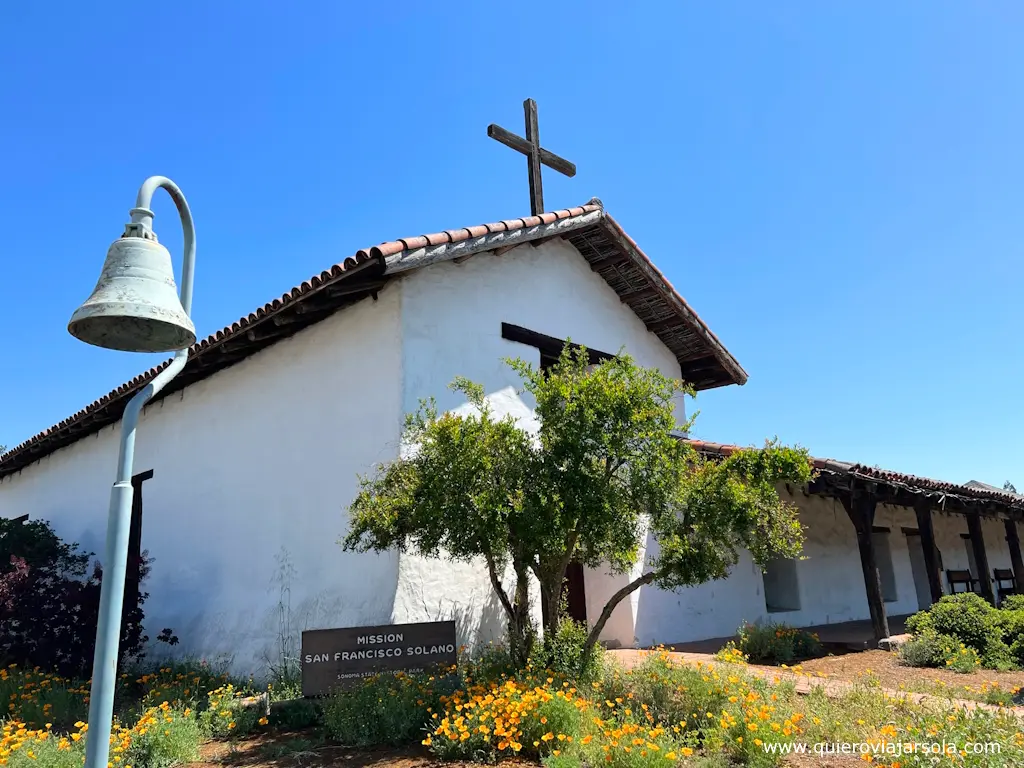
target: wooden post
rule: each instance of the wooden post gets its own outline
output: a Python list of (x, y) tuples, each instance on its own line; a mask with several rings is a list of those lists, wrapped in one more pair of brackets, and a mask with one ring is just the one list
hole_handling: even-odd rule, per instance
[(1024, 593), (1024, 584), (1021, 583), (1024, 578), (1024, 561), (1022, 559), (1019, 536), (1015, 520), (1008, 519), (1004, 521), (1006, 533), (1006, 539), (1010, 554), (1012, 567), (1014, 572), (1014, 585), (1018, 593)]
[(850, 496), (844, 496), (840, 499), (856, 529), (863, 574), (872, 627), (876, 641), (889, 637), (889, 631), (872, 536), (872, 531), (876, 505), (876, 497), (873, 493), (857, 490)]
[(982, 596), (995, 606), (995, 598), (987, 554), (984, 542), (980, 514), (970, 511), (967, 515), (968, 528), (976, 565), (979, 572), (977, 576)]
[(527, 156), (527, 163), (532, 215), (537, 216), (544, 211), (540, 154), (539, 150), (540, 146), (537, 109), (534, 99), (527, 99), (524, 103), (526, 141), (531, 145), (531, 151)]
[(933, 519), (929, 502), (927, 498), (922, 497), (917, 500), (914, 507), (916, 515), (932, 602), (938, 602), (943, 595), (941, 576), (941, 570), (934, 535)]
[(132, 514), (130, 524), (128, 557), (126, 563), (125, 585), (122, 606), (121, 636), (124, 637), (124, 631), (129, 613), (138, 606), (139, 597), (141, 590), (141, 570), (142, 560), (141, 555), (142, 517), (143, 506), (142, 493), (143, 482), (153, 477), (154, 471), (151, 469), (136, 475), (132, 478), (133, 494)]

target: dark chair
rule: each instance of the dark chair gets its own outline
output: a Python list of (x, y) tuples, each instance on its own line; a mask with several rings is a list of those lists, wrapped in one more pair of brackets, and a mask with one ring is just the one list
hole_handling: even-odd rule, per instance
[(947, 569), (946, 573), (951, 595), (958, 593), (957, 586), (965, 587), (960, 592), (975, 592), (978, 580), (972, 577), (970, 571), (966, 570), (953, 570)]
[(993, 570), (994, 583), (996, 588), (997, 598), (997, 604), (1001, 604), (1005, 595), (1015, 594), (1019, 593), (1014, 572), (1010, 569), (1000, 569), (998, 568)]

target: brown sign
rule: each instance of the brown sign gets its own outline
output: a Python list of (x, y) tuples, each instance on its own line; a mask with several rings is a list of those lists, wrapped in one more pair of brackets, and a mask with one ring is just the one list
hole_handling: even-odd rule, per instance
[(457, 659), (456, 630), (454, 621), (332, 629), (302, 631), (301, 646), (302, 695), (308, 697), (326, 694), (333, 688), (351, 686), (362, 678), (379, 673), (403, 671), (411, 673), (440, 665), (453, 665)]

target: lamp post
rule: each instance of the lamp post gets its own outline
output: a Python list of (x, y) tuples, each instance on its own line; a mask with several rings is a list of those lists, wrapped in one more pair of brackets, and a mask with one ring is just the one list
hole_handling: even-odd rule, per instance
[[(185, 367), (189, 347), (196, 341), (195, 330), (190, 318), (195, 260), (195, 236), (193, 219), (181, 190), (168, 177), (152, 176), (142, 184), (124, 234), (110, 246), (101, 274), (92, 295), (75, 311), (67, 327), (70, 333), (84, 342), (109, 349), (140, 352), (175, 352), (172, 361), (129, 401), (122, 416), (120, 445), (116, 478), (111, 491), (90, 699), (86, 761), (86, 768), (107, 768), (115, 686), (133, 492), (132, 479), (136, 428), (142, 407)], [(153, 195), (161, 187), (168, 192), (178, 210), (184, 231), (184, 257), (180, 298), (175, 285), (170, 254), (158, 241), (152, 229), (153, 212), (150, 208)]]

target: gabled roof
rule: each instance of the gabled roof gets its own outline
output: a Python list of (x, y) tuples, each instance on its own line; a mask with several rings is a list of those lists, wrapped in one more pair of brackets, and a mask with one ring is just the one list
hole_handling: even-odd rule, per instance
[[(571, 243), (617, 294), (678, 358), (683, 378), (698, 390), (747, 382), (747, 373), (635, 243), (605, 211), (596, 197), (584, 206), (387, 242), (359, 251), (190, 348), (186, 368), (153, 400), (158, 400), (230, 366), (364, 298), (375, 295), (385, 284), (407, 272), (439, 261), (458, 260), (486, 251), (504, 252), (520, 244), (562, 238)], [(62, 422), (38, 434), (0, 456), (0, 479), (13, 473), (56, 450), (119, 420), (129, 399), (167, 365), (168, 361), (132, 379)]]
[[(879, 495), (881, 501), (906, 506), (913, 506), (915, 499), (928, 498), (933, 506), (955, 512), (977, 511), (989, 515), (1021, 519), (1024, 514), (1024, 496), (1007, 492), (977, 481), (959, 484), (887, 470), (856, 463), (845, 462), (826, 458), (812, 458), (813, 466), (819, 473), (820, 481), (810, 490), (827, 495), (847, 491), (856, 483), (869, 484), (882, 491)], [(688, 439), (684, 440), (702, 454), (710, 456), (727, 456), (740, 449), (739, 446)]]

